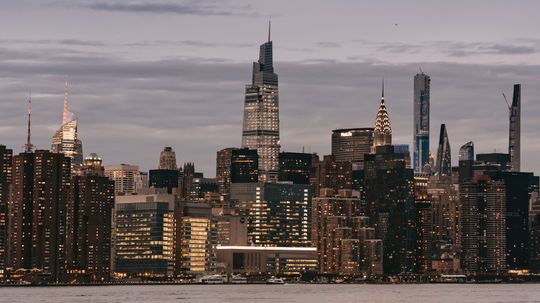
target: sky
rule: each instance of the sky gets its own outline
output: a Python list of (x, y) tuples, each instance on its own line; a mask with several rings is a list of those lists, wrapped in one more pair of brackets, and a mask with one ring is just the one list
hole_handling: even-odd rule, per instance
[(176, 152), (178, 163), (191, 162), (208, 177), (214, 177), (216, 150), (240, 145), (245, 85), (251, 81), (252, 62), (258, 58), (259, 45), (267, 41), (268, 21), (272, 22), (271, 38), (274, 46), (274, 66), (280, 81), (280, 121), (282, 150), (315, 152), (321, 155), (330, 154), (331, 130), (338, 128), (372, 127), (380, 100), (381, 78), (385, 77), (385, 98), (393, 129), (393, 143), (413, 145), (413, 76), (421, 69), (431, 77), (431, 151), (436, 154), (440, 124), (446, 124), (452, 151), (452, 162), (457, 164), (459, 146), (474, 140), (476, 152), (508, 152), (508, 110), (501, 93), (511, 96), (514, 83), (522, 83), (522, 170), (540, 172), (540, 119), (540, 38), (538, 34), (540, 1), (420, 1), (286, 0), (260, 1), (229, 0), (157, 1), (68, 0), (14, 1), (0, 0), (0, 142), (20, 153), (26, 137), (26, 109), (29, 90), (32, 94), (32, 139), (37, 148), (49, 149), (52, 135), (61, 124), (65, 77), (69, 79), (70, 110), (79, 118), (79, 136), (83, 143), (84, 154), (98, 153), (106, 164), (130, 163), (140, 165), (142, 171), (157, 168), (161, 148), (171, 146)]

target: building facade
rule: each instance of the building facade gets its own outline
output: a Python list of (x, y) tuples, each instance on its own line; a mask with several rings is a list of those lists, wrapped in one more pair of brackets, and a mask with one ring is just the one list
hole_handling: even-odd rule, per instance
[(279, 102), (278, 75), (274, 72), (272, 42), (269, 37), (268, 41), (260, 46), (259, 60), (253, 63), (252, 83), (246, 86), (245, 93), (242, 139), (242, 147), (257, 150), (259, 157), (259, 169), (262, 180), (272, 181), (277, 179), (277, 172), (279, 167), (278, 160), (280, 148), (279, 117)]
[(430, 117), (430, 77), (422, 72), (420, 72), (414, 76), (414, 142), (413, 165), (415, 172), (422, 172), (426, 164), (428, 164), (429, 157)]
[(352, 162), (359, 163), (361, 167), (364, 160), (364, 155), (370, 152), (373, 145), (373, 136), (374, 128), (352, 128), (350, 129), (337, 129), (332, 131), (331, 151), (337, 162)]

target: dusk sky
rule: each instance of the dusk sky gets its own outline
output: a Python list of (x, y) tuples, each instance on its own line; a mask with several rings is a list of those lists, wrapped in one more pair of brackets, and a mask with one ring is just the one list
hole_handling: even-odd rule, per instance
[(0, 1), (0, 142), (20, 153), (25, 140), (27, 97), (31, 88), (33, 104), (33, 142), (39, 149), (49, 149), (52, 136), (61, 123), (65, 76), (70, 78), (70, 110), (79, 117), (79, 133), (85, 155), (96, 151), (107, 164), (127, 163), (140, 165), (142, 170), (157, 168), (160, 149), (171, 145), (177, 153), (177, 163), (194, 162), (197, 170), (210, 177), (215, 175), (216, 150), (240, 146), (245, 85), (251, 81), (252, 62), (258, 58), (259, 45), (267, 40), (268, 20), (273, 21), (271, 34), (274, 45), (274, 68), (279, 77), (282, 151), (316, 151), (319, 155), (330, 154), (331, 129), (373, 126), (380, 98), (381, 78), (385, 77), (385, 97), (392, 124), (394, 144), (413, 144), (413, 76), (421, 69), (431, 77), (431, 151), (436, 154), (440, 123), (446, 123), (452, 151), (452, 162), (457, 165), (459, 147), (467, 141), (474, 140), (476, 152), (508, 152), (508, 111), (501, 91), (511, 98), (513, 83), (522, 83), (522, 170), (540, 172), (540, 77), (540, 1), (315, 1), (311, 0), (279, 1), (85, 1), (79, 0), (7, 1)]

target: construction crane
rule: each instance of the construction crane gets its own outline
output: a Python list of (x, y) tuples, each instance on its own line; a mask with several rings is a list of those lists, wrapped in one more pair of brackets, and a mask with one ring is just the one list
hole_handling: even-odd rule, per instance
[(502, 95), (506, 103), (509, 110), (510, 112), (511, 110), (511, 106), (508, 101), (506, 96), (503, 91)]

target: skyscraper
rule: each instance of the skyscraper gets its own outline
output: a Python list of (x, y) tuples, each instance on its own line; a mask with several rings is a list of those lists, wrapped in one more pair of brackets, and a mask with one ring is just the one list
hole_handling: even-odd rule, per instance
[(430, 77), (422, 72), (414, 76), (414, 154), (413, 167), (415, 172), (422, 172), (429, 159), (429, 146), (430, 124)]
[(440, 134), (437, 155), (435, 171), (438, 175), (443, 176), (447, 176), (451, 174), (451, 152), (449, 140), (447, 133), (445, 124), (441, 124)]
[(174, 150), (170, 147), (166, 147), (161, 151), (160, 155), (160, 159), (158, 169), (162, 170), (177, 170), (176, 157)]
[(82, 142), (78, 138), (78, 118), (68, 110), (68, 81), (65, 82), (64, 103), (62, 119), (62, 124), (52, 138), (51, 148), (51, 152), (56, 153), (62, 153), (71, 159), (71, 170), (75, 173), (79, 171), (83, 163)]
[(386, 108), (384, 96), (384, 78), (382, 84), (382, 94), (379, 109), (377, 113), (374, 130), (374, 137), (373, 146), (375, 147), (379, 146), (392, 145), (392, 135), (391, 124), (389, 116)]
[(474, 160), (474, 144), (471, 140), (460, 147), (459, 154), (459, 160)]
[(75, 278), (88, 281), (101, 281), (111, 279), (111, 261), (112, 215), (115, 201), (114, 182), (104, 175), (101, 158), (94, 154), (90, 154), (85, 160), (79, 175), (73, 177), (73, 198), (68, 201), (67, 269), (69, 274)]
[(511, 159), (511, 170), (518, 172), (520, 171), (520, 158), (521, 136), (521, 84), (515, 84), (513, 90), (513, 97), (512, 104), (509, 109), (510, 111), (509, 120), (509, 152)]
[(12, 155), (13, 153), (11, 149), (7, 149), (5, 145), (0, 145), (0, 278), (2, 275), (1, 271), (5, 269), (5, 261), (7, 249), (8, 229), (8, 216), (9, 214), (8, 209), (9, 197), (12, 173)]
[(10, 267), (31, 269), (36, 268), (49, 275), (52, 281), (61, 281), (65, 270), (67, 205), (70, 195), (69, 189), (71, 185), (70, 158), (58, 153), (54, 153), (44, 150), (38, 150), (34, 152), (24, 152), (14, 157), (13, 163), (12, 192), (10, 204), (10, 255), (8, 261)]
[(258, 62), (253, 63), (252, 83), (246, 86), (243, 123), (242, 142), (242, 147), (257, 150), (259, 157), (259, 168), (262, 181), (277, 181), (278, 159), (280, 149), (279, 124), (279, 112), (278, 75), (274, 73), (272, 54), (272, 42), (270, 39), (270, 29), (269, 27), (268, 41), (260, 46), (260, 53)]
[(499, 181), (493, 181), (488, 175), (477, 175), (472, 180), (464, 182), (460, 187), (461, 217), (461, 223), (462, 267), (465, 272), (471, 274), (498, 274), (503, 272), (506, 268), (506, 238), (505, 187), (503, 182)]
[(306, 153), (284, 152), (279, 153), (279, 163), (280, 167), (279, 172), (279, 181), (289, 182), (293, 182), (295, 184), (310, 184), (310, 177), (312, 169), (312, 164), (313, 154)]
[(331, 146), (332, 154), (335, 158), (337, 162), (343, 162), (348, 161), (350, 162), (361, 163), (363, 168), (364, 154), (369, 153), (373, 144), (373, 136), (374, 128), (352, 128), (350, 129), (337, 129), (332, 131), (332, 139)]

